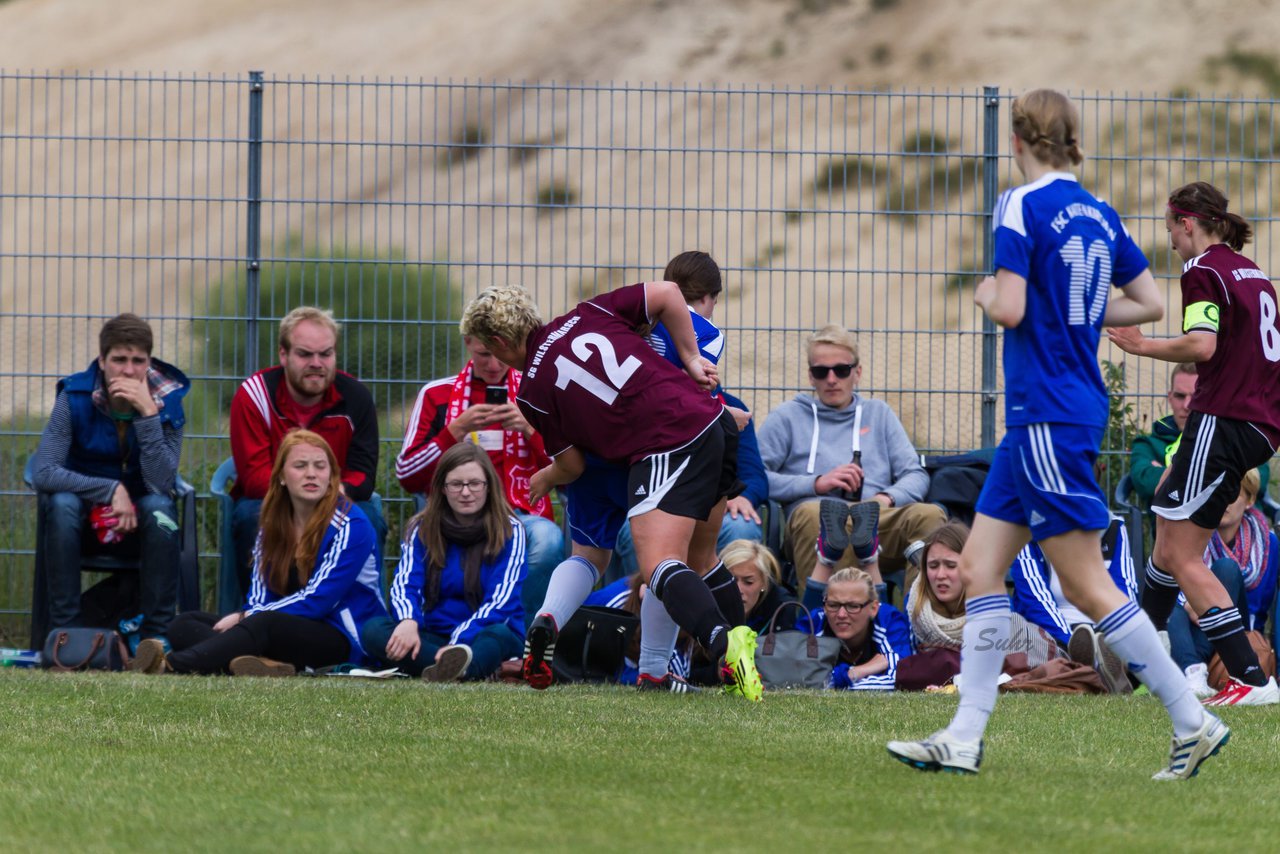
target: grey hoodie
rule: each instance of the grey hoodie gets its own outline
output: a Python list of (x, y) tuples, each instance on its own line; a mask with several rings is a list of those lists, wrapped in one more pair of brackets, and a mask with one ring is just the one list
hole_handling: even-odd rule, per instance
[(758, 431), (760, 451), (767, 470), (770, 497), (782, 503), (788, 516), (799, 503), (820, 497), (815, 491), (816, 478), (852, 460), (853, 426), (857, 407), (861, 404), (861, 464), (864, 471), (863, 498), (868, 499), (881, 491), (892, 497), (896, 507), (922, 500), (928, 488), (929, 479), (911, 442), (895, 413), (883, 401), (861, 397), (855, 393), (851, 404), (840, 410), (829, 407), (809, 394), (800, 394), (771, 412)]

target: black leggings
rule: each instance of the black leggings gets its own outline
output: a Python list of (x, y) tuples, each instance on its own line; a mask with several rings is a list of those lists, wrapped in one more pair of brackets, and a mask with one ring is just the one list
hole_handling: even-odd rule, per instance
[(292, 664), (297, 668), (329, 666), (346, 662), (350, 654), (350, 643), (345, 635), (331, 624), (276, 611), (263, 611), (250, 616), (226, 631), (216, 632), (213, 627), (220, 617), (206, 612), (186, 612), (175, 617), (170, 624), (168, 636), (173, 650), (167, 658), (176, 673), (225, 674), (231, 660), (242, 655), (263, 656)]

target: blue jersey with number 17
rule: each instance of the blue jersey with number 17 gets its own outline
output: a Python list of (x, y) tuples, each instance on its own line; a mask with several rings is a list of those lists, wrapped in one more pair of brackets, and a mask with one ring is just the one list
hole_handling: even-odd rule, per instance
[(1108, 421), (1107, 395), (1097, 360), (1097, 351), (1110, 285), (1123, 286), (1137, 278), (1148, 266), (1145, 256), (1133, 241), (1112, 208), (1083, 189), (1071, 173), (1051, 172), (1032, 182), (1001, 194), (994, 220), (995, 268), (1008, 270), (1027, 280), (1026, 311), (1018, 327), (1005, 330), (1003, 350), (1007, 426), (1019, 426), (1044, 422), (1102, 426)]

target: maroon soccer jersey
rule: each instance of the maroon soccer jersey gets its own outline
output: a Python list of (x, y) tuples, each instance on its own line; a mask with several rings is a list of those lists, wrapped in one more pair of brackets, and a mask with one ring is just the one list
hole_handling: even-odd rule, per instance
[(636, 332), (636, 327), (650, 322), (643, 283), (615, 290), (580, 304), (572, 311), (535, 330), (528, 339), (523, 380), (516, 400), (522, 412), (543, 438), (547, 453), (554, 456), (571, 446), (611, 461), (632, 463), (648, 455), (677, 449), (697, 436), (721, 415), (723, 406), (700, 389), (688, 375), (662, 357)]
[[(1215, 354), (1207, 361), (1199, 363), (1197, 384), (1189, 406), (1192, 410), (1253, 423), (1265, 434), (1273, 448), (1280, 446), (1280, 332), (1277, 328), (1277, 295), (1268, 277), (1253, 262), (1222, 244), (1216, 244), (1186, 263), (1181, 279), (1185, 332), (1200, 329), (1212, 330), (1216, 309), (1217, 337)], [(1187, 308), (1199, 306), (1188, 315)]]

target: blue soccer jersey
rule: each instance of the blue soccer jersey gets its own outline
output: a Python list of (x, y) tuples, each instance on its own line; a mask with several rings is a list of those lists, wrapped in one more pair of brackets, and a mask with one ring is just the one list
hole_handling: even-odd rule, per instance
[(1137, 278), (1148, 266), (1145, 256), (1133, 241), (1112, 208), (1083, 189), (1071, 173), (1051, 172), (1032, 182), (1001, 194), (994, 218), (995, 265), (1027, 279), (1026, 312), (1019, 326), (1005, 330), (1003, 351), (1007, 426), (1019, 426), (1047, 422), (1094, 426), (1107, 423), (1107, 395), (1097, 360), (1097, 348), (1110, 285), (1123, 286)]
[[(724, 348), (724, 336), (720, 329), (711, 321), (703, 317), (690, 308), (690, 318), (692, 322), (700, 354), (711, 362), (718, 364)], [(678, 367), (684, 368), (673, 340), (670, 334), (662, 323), (655, 325), (648, 339), (656, 352)]]

